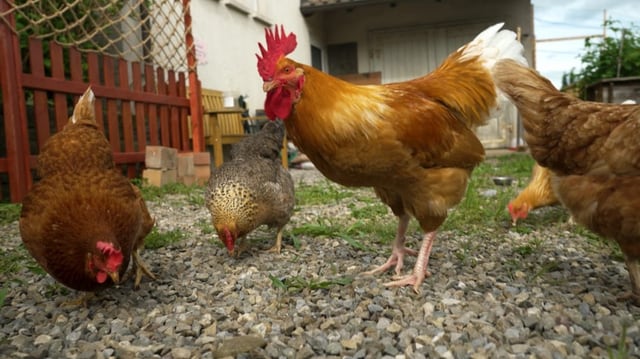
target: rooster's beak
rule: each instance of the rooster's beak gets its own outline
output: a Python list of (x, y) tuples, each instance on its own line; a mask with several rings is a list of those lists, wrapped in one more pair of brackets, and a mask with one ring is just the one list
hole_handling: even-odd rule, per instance
[(265, 81), (263, 84), (263, 90), (264, 92), (268, 92), (277, 86), (277, 82), (275, 81)]
[(107, 272), (107, 273), (114, 283), (114, 284), (118, 284), (120, 279), (118, 271), (113, 271), (115, 272)]

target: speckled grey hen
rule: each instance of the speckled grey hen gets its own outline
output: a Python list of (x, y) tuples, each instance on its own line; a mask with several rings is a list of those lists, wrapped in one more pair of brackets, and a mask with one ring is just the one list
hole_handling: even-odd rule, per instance
[(230, 255), (238, 255), (247, 248), (245, 236), (261, 225), (277, 228), (276, 243), (269, 251), (280, 253), (283, 229), (290, 219), (295, 203), (293, 181), (290, 174), (281, 164), (279, 153), (284, 139), (285, 131), (282, 121), (270, 121), (255, 135), (249, 136), (233, 146), (231, 150), (231, 159), (213, 171), (205, 195), (206, 205), (211, 214), (212, 222), (218, 236), (228, 250)]

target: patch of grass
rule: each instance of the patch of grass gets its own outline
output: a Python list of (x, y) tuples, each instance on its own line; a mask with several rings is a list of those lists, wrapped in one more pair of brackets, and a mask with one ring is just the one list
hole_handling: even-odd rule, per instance
[(0, 288), (0, 308), (4, 305), (5, 299), (8, 292), (8, 290), (7, 288), (3, 286), (4, 287)]
[[(476, 233), (489, 226), (507, 229), (510, 223), (510, 218), (506, 209), (507, 205), (519, 192), (528, 182), (534, 162), (530, 156), (519, 153), (489, 158), (475, 169), (470, 178), (466, 194), (460, 204), (453, 209), (443, 225), (442, 230), (454, 230), (469, 233)], [(507, 175), (514, 178), (516, 185), (508, 186), (498, 186), (493, 183), (492, 177)]]
[(46, 272), (40, 267), (22, 244), (19, 246), (10, 250), (0, 250), (0, 274), (10, 276), (18, 272), (22, 268), (26, 268), (30, 271), (36, 274), (40, 274), (44, 275)]
[(372, 249), (367, 243), (377, 243), (386, 244), (391, 242), (395, 237), (395, 233), (397, 224), (395, 220), (391, 221), (386, 221), (374, 220), (368, 221), (360, 220), (348, 225), (329, 220), (319, 220), (314, 223), (306, 223), (293, 228), (291, 232), (295, 236), (303, 235), (313, 237), (320, 237), (337, 238), (342, 239), (350, 245), (358, 250), (371, 251)]
[(378, 203), (374, 203), (368, 204), (364, 206), (358, 206), (352, 202), (348, 206), (351, 212), (352, 217), (356, 219), (368, 219), (380, 217), (385, 216), (390, 213), (389, 207), (384, 204), (378, 200)]
[(543, 242), (541, 239), (537, 238), (528, 241), (528, 243), (517, 247), (515, 248), (515, 252), (520, 255), (524, 257), (539, 252), (541, 246), (542, 246)]
[(145, 239), (145, 248), (152, 249), (156, 249), (161, 248), (180, 241), (186, 236), (180, 229), (176, 229), (165, 232), (159, 232), (155, 226)]
[(216, 232), (215, 231), (215, 230), (209, 219), (200, 219), (196, 222), (196, 226), (200, 229), (202, 234), (205, 235), (210, 235)]
[(296, 202), (299, 206), (325, 204), (333, 204), (343, 199), (355, 196), (354, 195), (354, 191), (352, 190), (327, 181), (323, 181), (315, 184), (298, 183), (295, 188)]
[(608, 357), (611, 359), (623, 359), (630, 358), (630, 356), (626, 342), (627, 336), (627, 325), (625, 324), (622, 328), (622, 332), (619, 339), (617, 347), (615, 348), (608, 347), (607, 349)]
[(0, 288), (0, 308), (4, 303), (8, 290), (8, 282), (15, 282), (22, 283), (22, 280), (18, 276), (18, 272), (25, 268), (30, 271), (38, 275), (46, 275), (46, 273), (35, 261), (28, 252), (22, 244), (14, 249), (6, 250), (0, 250), (0, 278), (5, 278), (4, 282)]
[(13, 203), (0, 203), (0, 225), (5, 224), (9, 224), (19, 220), (21, 211), (21, 205)]
[(554, 271), (558, 268), (558, 264), (556, 261), (552, 261), (547, 263), (538, 269), (532, 276), (528, 278), (528, 282), (530, 283), (534, 281), (538, 278), (543, 276), (547, 273)]
[(278, 278), (272, 275), (269, 275), (273, 287), (281, 289), (289, 292), (296, 293), (306, 289), (312, 290), (325, 289), (329, 289), (335, 286), (340, 286), (349, 285), (354, 279), (350, 277), (342, 277), (325, 280), (306, 279), (299, 276), (294, 276), (286, 278)]
[(196, 205), (204, 205), (204, 188), (200, 186), (194, 185), (188, 186), (181, 183), (172, 183), (160, 187), (149, 185), (147, 181), (137, 178), (130, 181), (140, 189), (143, 197), (147, 201), (154, 201), (161, 200), (164, 196), (173, 194), (174, 195), (186, 195), (188, 203)]

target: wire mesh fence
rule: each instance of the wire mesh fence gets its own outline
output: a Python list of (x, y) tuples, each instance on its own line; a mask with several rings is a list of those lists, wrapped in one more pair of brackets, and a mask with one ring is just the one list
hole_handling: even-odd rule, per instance
[(73, 46), (81, 51), (96, 52), (132, 61), (154, 64), (168, 70), (183, 71), (188, 70), (187, 55), (188, 49), (185, 40), (185, 34), (191, 30), (185, 27), (184, 16), (189, 1), (167, 0), (7, 0), (10, 9), (0, 13), (0, 19), (8, 24), (11, 14), (15, 20), (15, 26), (10, 26), (20, 37), (22, 43), (26, 43), (28, 37), (35, 37), (45, 40), (53, 40), (64, 46)]

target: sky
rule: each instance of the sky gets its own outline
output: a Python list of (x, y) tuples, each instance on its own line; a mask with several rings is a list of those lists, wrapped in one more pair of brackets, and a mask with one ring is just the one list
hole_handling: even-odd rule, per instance
[[(534, 7), (534, 25), (537, 39), (553, 39), (563, 37), (594, 35), (603, 33), (603, 10), (606, 10), (607, 18), (620, 21), (622, 25), (627, 26), (632, 23), (640, 27), (640, 1), (634, 0), (530, 0)], [(580, 59), (580, 55), (584, 52), (584, 39), (574, 40), (546, 42), (537, 42), (536, 47), (536, 68), (544, 76), (550, 79), (557, 88), (561, 87), (563, 74), (570, 72), (572, 68), (578, 70), (582, 67)]]

